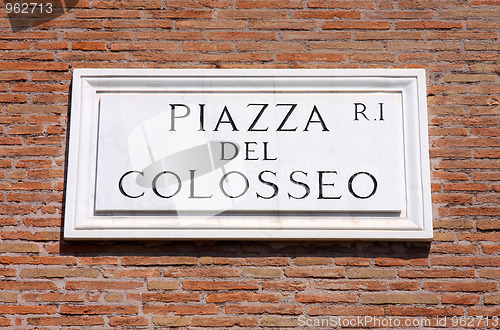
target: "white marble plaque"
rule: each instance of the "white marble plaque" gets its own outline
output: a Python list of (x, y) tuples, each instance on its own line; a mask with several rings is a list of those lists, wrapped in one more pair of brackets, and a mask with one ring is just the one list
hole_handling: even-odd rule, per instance
[(125, 70), (75, 69), (71, 112), (68, 187), (66, 194), (65, 238), (207, 239), (430, 239), (432, 235), (425, 93), (425, 74), (422, 70)]

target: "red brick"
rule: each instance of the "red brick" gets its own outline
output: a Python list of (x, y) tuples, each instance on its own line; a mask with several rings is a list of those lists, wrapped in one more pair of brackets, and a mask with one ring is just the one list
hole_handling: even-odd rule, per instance
[(30, 49), (30, 43), (28, 42), (7, 42), (3, 41), (1, 42), (0, 43), (0, 49), (7, 50)]
[(465, 39), (497, 39), (499, 35), (495, 32), (472, 32), (454, 31), (438, 32), (430, 31), (426, 34), (429, 40), (436, 39), (442, 40), (451, 39), (455, 40), (460, 39), (460, 40)]
[(277, 35), (273, 32), (212, 32), (208, 34), (210, 40), (220, 40), (235, 41), (260, 40), (275, 40)]
[[(23, 103), (27, 102), (28, 98), (26, 95), (16, 94), (11, 94), (7, 95), (3, 94), (5, 95), (0, 95), (0, 103)], [(0, 70), (2, 66), (0, 62)]]
[(150, 19), (148, 20), (133, 21), (127, 20), (118, 20), (104, 21), (103, 26), (104, 28), (115, 29), (125, 29), (146, 28), (160, 28), (165, 29), (173, 27), (173, 21), (167, 20), (161, 20), (163, 19), (157, 20)]
[(39, 31), (35, 32), (11, 32), (13, 33), (5, 32), (1, 34), (0, 39), (15, 40), (41, 39), (46, 39), (48, 40), (53, 39), (57, 39), (57, 33), (55, 32), (44, 32)]
[[(62, 194), (54, 193), (8, 193), (7, 196), (7, 201), (12, 202), (28, 202), (33, 200), (37, 200), (43, 202), (58, 202), (56, 201), (62, 202), (63, 198)], [(39, 233), (37, 233), (30, 237), (34, 237)], [(23, 174), (21, 178), (25, 178)], [(26, 171), (21, 171), (22, 174)], [(50, 235), (49, 233), (45, 235)]]
[(361, 0), (359, 1), (308, 1), (307, 6), (310, 8), (334, 8), (341, 9), (339, 8), (346, 9), (375, 9), (375, 1), (369, 1)]
[(358, 301), (358, 297), (357, 294), (295, 294), (295, 300), (300, 303), (320, 303), (325, 302), (332, 303), (345, 302), (349, 302), (353, 303)]
[(110, 325), (113, 326), (135, 326), (133, 327), (142, 326), (147, 326), (149, 323), (147, 319), (142, 317), (134, 317), (128, 316), (130, 317), (111, 317), (110, 320)]
[(488, 173), (489, 172), (484, 172), (480, 173), (474, 173), (474, 179), (478, 181), (482, 181), (484, 180), (488, 181), (490, 180), (494, 181), (495, 180), (500, 180), (497, 178), (500, 178), (500, 173), (496, 172), (492, 172)]
[[(498, 53), (485, 53), (487, 52), (479, 53), (478, 52), (474, 53), (470, 52), (466, 53), (460, 53), (456, 52), (454, 53), (443, 53), (437, 54), (437, 60), (442, 61), (489, 61), (498, 59), (499, 56)], [(478, 105), (474, 103), (470, 105)]]
[(37, 244), (29, 243), (6, 243), (4, 242), (0, 244), (0, 252), (5, 253), (35, 253), (39, 252), (39, 247)]
[(369, 29), (382, 30), (386, 30), (390, 29), (390, 23), (381, 21), (379, 22), (344, 21), (330, 21), (332, 22), (327, 22), (322, 25), (322, 29), (327, 30), (332, 29), (336, 30), (353, 29), (360, 29), (365, 30)]
[(459, 296), (460, 295), (452, 294), (445, 294), (447, 295), (442, 295), (442, 303), (444, 304), (465, 305), (474, 305), (478, 304), (480, 300), (480, 296), (476, 295), (463, 294)]
[(459, 238), (460, 240), (469, 241), (500, 241), (500, 232), (494, 232), (492, 233), (468, 233), (470, 234), (465, 233), (461, 233), (459, 234)]
[(287, 13), (282, 11), (258, 10), (219, 10), (219, 17), (222, 19), (253, 19), (264, 20), (285, 19), (288, 17)]
[(436, 14), (432, 11), (424, 11), (421, 10), (417, 11), (374, 11), (366, 12), (366, 17), (370, 19), (426, 19), (433, 18)]
[(157, 269), (158, 270), (150, 269), (145, 270), (143, 269), (114, 269), (110, 270), (106, 270), (103, 272), (103, 276), (107, 278), (133, 277), (157, 277), (161, 275), (161, 271)]
[(414, 291), (419, 290), (420, 287), (418, 282), (414, 281), (408, 281), (406, 282), (393, 282), (389, 283), (389, 286), (391, 290), (411, 291)]
[(139, 310), (138, 306), (127, 306), (105, 305), (79, 306), (70, 305), (64, 305), (60, 307), (60, 313), (63, 314), (89, 315), (112, 314), (137, 314)]
[(437, 220), (439, 221), (434, 221), (434, 228), (453, 229), (470, 229), (474, 228), (474, 224), (473, 221), (469, 220)]
[(279, 296), (275, 294), (265, 294), (245, 292), (233, 292), (229, 293), (220, 293), (210, 294), (206, 296), (206, 301), (210, 303), (218, 303), (231, 301), (234, 302), (244, 301), (245, 302), (272, 302), (276, 303), (279, 302)]
[(408, 31), (401, 32), (399, 31), (378, 31), (374, 32), (366, 31), (356, 31), (354, 34), (354, 39), (357, 40), (423, 40), (424, 36), (422, 32)]
[(443, 253), (464, 254), (472, 253), (474, 254), (478, 252), (478, 247), (474, 245), (466, 244), (457, 245), (453, 244), (434, 244), (431, 248), (431, 252), (436, 253)]
[(131, 10), (109, 10), (93, 9), (91, 10), (74, 10), (73, 14), (75, 18), (80, 19), (106, 18), (107, 19), (116, 18), (120, 18), (137, 19), (141, 17), (141, 13), (139, 11)]
[(391, 62), (395, 61), (395, 55), (391, 53), (357, 53), (355, 54), (349, 54), (349, 59), (350, 59), (363, 62), (382, 62), (387, 61)]
[(309, 32), (293, 31), (291, 32), (282, 32), (281, 35), (284, 40), (302, 40), (306, 39), (309, 40), (322, 41), (326, 41), (331, 40), (336, 41), (344, 39), (351, 39), (351, 33), (345, 31), (319, 32)]
[(383, 291), (387, 290), (387, 282), (376, 281), (368, 280), (361, 281), (357, 280), (348, 280), (350, 281), (342, 280), (336, 281), (325, 281), (317, 282), (312, 284), (313, 288), (332, 290), (356, 290), (379, 291)]
[(464, 309), (462, 308), (451, 307), (443, 308), (433, 308), (411, 307), (387, 307), (386, 311), (387, 315), (400, 316), (410, 317), (417, 316), (436, 317), (453, 316), (458, 315), (456, 316), (464, 315)]
[(196, 265), (198, 260), (194, 257), (122, 257), (122, 264), (125, 265), (182, 265)]
[(284, 270), (285, 275), (289, 277), (311, 277), (316, 278), (314, 277), (321, 278), (340, 278), (345, 277), (345, 270), (342, 268), (325, 269), (321, 268), (317, 268), (309, 267), (311, 268), (304, 267), (300, 268), (288, 268)]
[(72, 49), (74, 50), (95, 51), (103, 51), (107, 50), (107, 44), (104, 42), (73, 42), (72, 45)]
[(240, 0), (236, 0), (236, 8), (249, 9), (263, 9), (261, 8), (270, 9), (296, 8), (302, 8), (304, 4), (300, 1), (296, 0), (274, 0), (258, 1)]
[(67, 71), (69, 67), (67, 63), (43, 62), (0, 62), (0, 70), (16, 70), (37, 71)]
[(144, 302), (199, 302), (201, 297), (199, 293), (150, 293), (134, 294), (130, 293), (132, 294), (128, 294), (128, 300), (136, 300)]
[(430, 269), (409, 269), (407, 270), (400, 270), (398, 273), (400, 277), (417, 278), (473, 278), (479, 276), (475, 270), (456, 270), (438, 269), (434, 270)]
[[(406, 21), (404, 22), (396, 22), (395, 25), (396, 29), (422, 29), (426, 30), (431, 29), (459, 29), (463, 28), (462, 23), (456, 22), (451, 22), (429, 21)], [(445, 32), (448, 33), (450, 32)]]
[(336, 18), (343, 19), (361, 19), (361, 12), (352, 10), (353, 11), (343, 10), (329, 10), (325, 11), (313, 10), (303, 10), (301, 11), (294, 11), (293, 18), (297, 18), (324, 19), (332, 19)]
[(435, 294), (429, 294), (407, 293), (362, 293), (360, 296), (360, 302), (364, 304), (430, 304), (428, 305), (438, 304), (439, 300), (439, 296)]
[(22, 296), (25, 301), (34, 302), (82, 302), (87, 301), (89, 297), (83, 294), (74, 294), (52, 293), (26, 293), (22, 295)]
[[(447, 42), (427, 41), (410, 41), (412, 42), (404, 41), (389, 41), (387, 45), (387, 50), (392, 51), (398, 51), (398, 50), (407, 52), (409, 51), (413, 52), (424, 51), (430, 52), (429, 51), (460, 50), (460, 44), (458, 43)], [(430, 101), (429, 104), (434, 105)]]
[(355, 316), (380, 316), (384, 315), (384, 308), (380, 307), (355, 306), (351, 307), (337, 306), (315, 306), (313, 307), (309, 307), (306, 311), (308, 315), (318, 316), (316, 315), (332, 315)]
[(14, 226), (18, 225), (18, 221), (14, 218), (0, 218), (0, 226)]
[[(500, 229), (500, 222), (498, 221), (492, 220), (494, 221), (482, 220), (478, 220), (476, 223), (476, 225), (477, 229), (484, 230), (493, 230)], [(498, 203), (499, 201), (495, 199), (496, 200), (490, 201), (492, 200), (486, 200), (486, 202), (496, 202)]]
[(57, 311), (55, 306), (9, 306), (3, 305), (1, 306), (0, 307), (0, 313), (5, 314), (53, 314)]
[[(487, 278), (496, 279), (500, 278), (500, 270), (496, 269), (482, 269), (480, 272), (480, 276), (483, 278)], [(496, 247), (498, 251), (499, 244), (494, 246), (489, 246), (492, 247)], [(484, 251), (484, 246), (483, 249)]]
[(472, 204), (473, 202), (473, 197), (472, 195), (460, 194), (441, 194), (439, 195), (434, 195), (433, 194), (432, 199), (434, 203), (440, 203), (459, 204)]
[(444, 209), (440, 209), (438, 210), (441, 215), (446, 216), (465, 215), (469, 215), (473, 216), (476, 215), (492, 216), (496, 216), (500, 215), (500, 207), (492, 208), (483, 207), (479, 207), (475, 208), (470, 207), (468, 208), (464, 208)]
[(31, 213), (35, 211), (35, 209), (27, 205), (0, 205), (0, 214), (6, 214), (10, 215), (17, 214), (27, 214)]
[(163, 19), (167, 18), (168, 19), (211, 19), (214, 15), (214, 11), (210, 10), (163, 10), (159, 11), (152, 11), (148, 12), (148, 15), (154, 18)]
[(200, 268), (170, 268), (164, 270), (164, 276), (167, 277), (234, 277), (239, 276), (239, 272), (237, 269), (223, 268), (217, 268), (213, 269), (207, 268), (208, 269)]
[(22, 231), (3, 231), (0, 236), (4, 240), (16, 240), (39, 241), (49, 241), (56, 240), (60, 239), (60, 232), (39, 231), (34, 233)]
[(469, 310), (469, 315), (479, 317), (479, 316), (486, 317), (484, 316), (493, 317), (497, 317), (500, 313), (500, 308), (498, 307), (487, 308), (481, 307), (470, 307)]
[(354, 268), (356, 269), (351, 269), (349, 272), (348, 277), (353, 279), (356, 278), (356, 279), (361, 278), (373, 279), (378, 278), (392, 278), (396, 277), (396, 271), (394, 270), (386, 269), (364, 268)]
[(263, 281), (262, 284), (262, 288), (265, 290), (289, 291), (296, 291), (305, 290), (307, 287), (307, 283), (300, 282), (280, 281)]
[(346, 60), (346, 55), (339, 53), (315, 53), (305, 54), (287, 53), (277, 54), (277, 59), (280, 61), (307, 61), (307, 62), (311, 61), (316, 62), (316, 61), (323, 62), (335, 62), (342, 61)]
[(37, 113), (35, 114), (47, 113), (62, 114), (67, 112), (67, 108), (63, 106), (51, 105), (29, 105), (20, 104), (16, 105), (7, 105), (7, 112), (11, 113), (20, 114), (32, 114)]
[(130, 32), (111, 32), (90, 31), (86, 32), (67, 32), (63, 34), (65, 39), (74, 40), (103, 40), (101, 39), (117, 40), (124, 39), (129, 40), (133, 38), (133, 34)]
[(219, 265), (226, 265), (249, 266), (285, 266), (290, 264), (289, 258), (284, 257), (275, 257), (251, 258), (253, 257), (245, 258), (234, 258), (218, 257), (213, 258), (213, 263)]
[(490, 185), (483, 184), (463, 183), (458, 183), (454, 184), (450, 184), (444, 185), (444, 190), (447, 191), (486, 191), (491, 189)]
[(226, 314), (275, 314), (296, 315), (302, 313), (302, 307), (299, 305), (289, 305), (281, 304), (277, 305), (269, 304), (253, 304), (251, 305), (226, 305), (225, 310)]
[(144, 282), (130, 281), (66, 281), (66, 289), (69, 290), (133, 290), (138, 288), (144, 286)]
[(346, 265), (355, 266), (369, 266), (371, 263), (371, 259), (369, 258), (355, 257), (339, 257), (335, 258), (335, 264), (337, 265), (348, 266)]
[(37, 268), (35, 269), (25, 269), (21, 270), (20, 276), (26, 278), (56, 278), (79, 277), (92, 277), (94, 278), (98, 277), (99, 273), (98, 269), (74, 268), (76, 269), (60, 268)]
[(415, 1), (407, 0), (398, 1), (398, 5), (400, 8), (415, 9), (428, 9), (429, 7), (434, 8), (457, 8), (464, 7), (464, 4), (462, 2), (455, 0), (425, 0)]
[(197, 327), (236, 327), (234, 326), (245, 327), (256, 326), (258, 323), (258, 319), (251, 317), (212, 317), (206, 318), (200, 317), (196, 317), (192, 319), (192, 326)]
[(498, 290), (498, 283), (494, 282), (426, 282), (423, 287), (425, 290), (436, 291), (463, 291), (468, 292), (487, 291)]
[(24, 290), (22, 291), (31, 290), (57, 290), (57, 286), (51, 281), (22, 281), (16, 280), (14, 281), (0, 281), (0, 289), (5, 290)]
[(80, 261), (81, 266), (82, 265), (117, 265), (118, 263), (118, 258), (116, 257), (82, 257)]
[(28, 317), (27, 320), (28, 324), (36, 326), (88, 326), (103, 325), (104, 321), (102, 317), (89, 317), (73, 316), (68, 317)]
[(46, 23), (47, 27), (64, 29), (65, 28), (74, 29), (76, 28), (81, 29), (99, 29), (103, 26), (101, 20), (97, 19), (90, 19), (86, 20), (76, 19), (69, 19), (65, 20), (52, 20)]
[(182, 281), (182, 285), (184, 289), (189, 290), (205, 290), (209, 291), (216, 290), (255, 290), (259, 289), (258, 281), (239, 282), (241, 281)]
[[(492, 51), (499, 50), (499, 48), (498, 44), (480, 43), (467, 42), (465, 45), (465, 49), (471, 51)], [(484, 36), (477, 35), (475, 39), (496, 39), (496, 34), (494, 33), (489, 33)], [(499, 86), (493, 86), (490, 88), (495, 89), (499, 88), (497, 87)]]
[(410, 258), (406, 259), (398, 258), (384, 258), (380, 257), (382, 258), (376, 258), (374, 263), (378, 266), (402, 266), (406, 265), (419, 266), (428, 266), (428, 259), (426, 258)]
[(333, 261), (333, 258), (329, 257), (296, 257), (294, 263), (298, 266), (302, 266), (321, 265), (331, 265)]
[(18, 182), (16, 183), (6, 183), (0, 184), (0, 189), (7, 190), (39, 190), (52, 189), (52, 184), (44, 182)]
[[(27, 73), (23, 72), (14, 72), (10, 73), (6, 72), (8, 73), (0, 73), (0, 81), (18, 81), (27, 80)], [(1, 46), (1, 42), (0, 44)]]
[(309, 30), (314, 29), (318, 26), (318, 22), (308, 21), (253, 21), (249, 22), (249, 29), (264, 30)]
[(237, 62), (258, 61), (271, 61), (274, 57), (270, 54), (228, 54), (224, 55), (206, 54), (203, 59), (208, 62), (218, 61), (219, 62)]
[(21, 52), (17, 52), (14, 51), (0, 55), (0, 59), (11, 60), (27, 60), (40, 61), (44, 60), (47, 61), (54, 60), (55, 57), (54, 54), (48, 53), (43, 53), (41, 52), (33, 54), (34, 53)]
[(203, 315), (218, 314), (220, 309), (218, 306), (214, 305), (192, 306), (182, 305), (178, 305), (174, 306), (170, 305), (171, 306), (147, 306), (143, 308), (143, 313), (148, 314), (165, 315), (172, 312), (176, 315)]
[(0, 293), (0, 302), (7, 303), (16, 303), (18, 300), (18, 295), (15, 293), (11, 293), (3, 292), (5, 293)]
[(21, 137), (13, 138), (15, 137), (11, 138), (0, 137), (0, 144), (9, 145), (21, 145), (22, 143), (22, 139)]
[[(54, 81), (58, 82), (65, 81), (69, 82), (71, 79), (71, 75), (67, 73), (59, 72), (34, 72), (32, 76), (32, 80), (35, 81)], [(60, 107), (63, 111), (64, 112), (67, 110), (63, 108), (65, 107)]]
[(191, 323), (191, 318), (189, 317), (153, 317), (152, 322), (156, 325), (161, 326), (176, 327), (189, 326)]
[(195, 32), (173, 31), (169, 31), (165, 32), (137, 32), (137, 39), (149, 39), (147, 40), (153, 39), (176, 40), (183, 40), (181, 41), (190, 40), (205, 40), (205, 33), (199, 32)]
[(32, 264), (55, 265), (75, 265), (77, 259), (74, 257), (52, 256), (20, 256), (16, 257), (10, 256), (2, 256), (0, 259), (0, 263), (13, 264)]
[(124, 3), (117, 3), (110, 1), (94, 1), (93, 5), (95, 8), (106, 9), (118, 9), (122, 8), (133, 9), (161, 9), (161, 1), (150, 1), (146, 2), (133, 0), (131, 0)]

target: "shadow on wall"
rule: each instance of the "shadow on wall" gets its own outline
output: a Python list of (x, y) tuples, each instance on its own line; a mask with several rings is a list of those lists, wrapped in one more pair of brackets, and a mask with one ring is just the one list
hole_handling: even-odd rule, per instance
[(60, 254), (79, 257), (84, 256), (177, 256), (204, 257), (204, 256), (217, 257), (247, 258), (256, 257), (283, 257), (287, 258), (304, 257), (355, 257), (374, 258), (385, 257), (405, 259), (428, 258), (431, 242), (380, 242), (360, 241), (356, 242), (350, 241), (342, 242), (338, 241), (322, 242), (300, 241), (189, 241), (130, 241), (124, 242), (110, 241), (65, 241), (61, 238)]
[(22, 31), (45, 23), (61, 16), (68, 12), (75, 7), (79, 0), (50, 0), (46, 1), (18, 0), (3, 0), (4, 8), (8, 15), (12, 31), (15, 32)]

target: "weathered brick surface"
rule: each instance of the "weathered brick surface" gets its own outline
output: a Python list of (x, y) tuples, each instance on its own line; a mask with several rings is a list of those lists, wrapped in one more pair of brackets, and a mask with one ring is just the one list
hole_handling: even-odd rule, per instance
[[(347, 0), (306, 1), (302, 0), (104, 1), (65, 1), (74, 5), (61, 16), (34, 27), (13, 31), (2, 3), (0, 13), (0, 315), (1, 329), (205, 328), (293, 328), (300, 325), (299, 317), (362, 316), (390, 317), (499, 316), (500, 238), (500, 75), (500, 2), (493, 0), (427, 0), (423, 1)], [(66, 242), (61, 237), (69, 100), (72, 69), (91, 68), (425, 68), (427, 73), (432, 190), (435, 237), (433, 243), (377, 242), (211, 242)]]

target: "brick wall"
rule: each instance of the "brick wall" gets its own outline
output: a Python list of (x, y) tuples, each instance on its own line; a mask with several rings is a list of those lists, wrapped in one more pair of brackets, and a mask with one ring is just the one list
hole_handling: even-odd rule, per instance
[[(435, 322), (447, 315), (447, 326), (454, 326), (452, 316), (500, 316), (500, 130), (499, 125), (500, 61), (500, 4), (498, 0), (303, 1), (299, 0), (143, 1), (67, 1), (64, 15), (31, 28), (32, 20), (17, 22), (22, 27), (14, 31), (2, 4), (0, 14), (0, 327), (14, 329), (64, 327), (89, 329), (174, 327), (195, 328), (219, 328), (297, 327), (307, 320), (318, 320), (336, 316), (371, 316), (385, 319), (428, 318)], [(63, 241), (61, 232), (70, 83), (74, 67), (190, 68), (425, 68), (427, 72), (435, 240), (431, 243), (377, 242), (106, 242), (92, 243)]]

